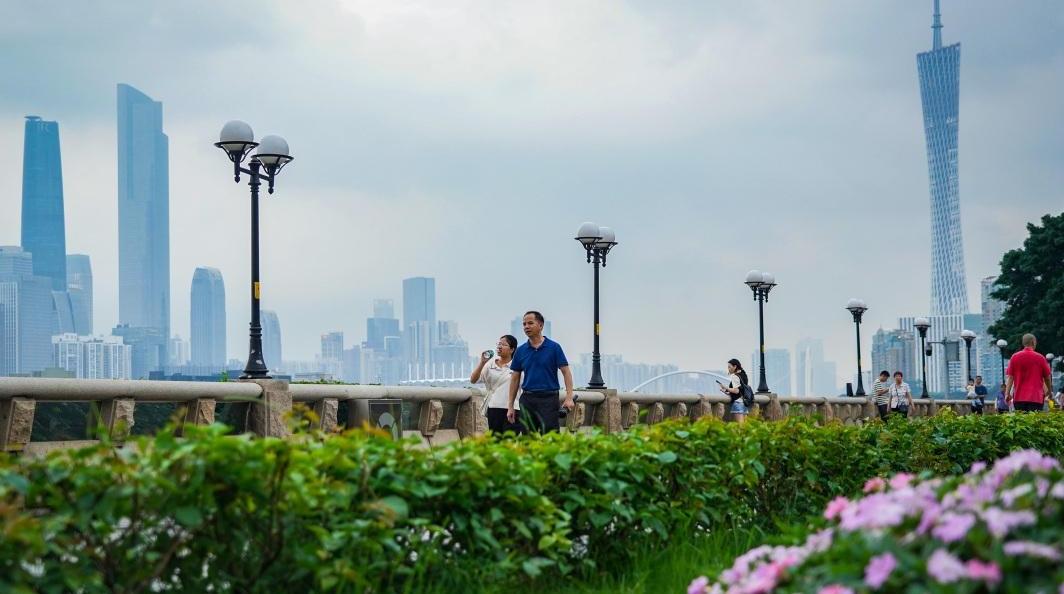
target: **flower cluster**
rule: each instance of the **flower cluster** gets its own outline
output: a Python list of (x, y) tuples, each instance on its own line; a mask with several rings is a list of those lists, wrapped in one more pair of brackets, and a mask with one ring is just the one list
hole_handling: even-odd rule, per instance
[(1064, 474), (1058, 461), (1031, 449), (1010, 454), (990, 467), (978, 462), (963, 476), (921, 480), (904, 472), (889, 479), (875, 477), (866, 483), (863, 497), (852, 500), (841, 496), (828, 503), (823, 514), (829, 526), (810, 535), (800, 546), (761, 546), (742, 555), (714, 581), (702, 576), (692, 581), (687, 594), (766, 594), (776, 592), (810, 592), (820, 594), (852, 594), (882, 591), (902, 591), (914, 584), (936, 592), (971, 591), (1064, 593), (1064, 568), (1060, 543), (1064, 541)]

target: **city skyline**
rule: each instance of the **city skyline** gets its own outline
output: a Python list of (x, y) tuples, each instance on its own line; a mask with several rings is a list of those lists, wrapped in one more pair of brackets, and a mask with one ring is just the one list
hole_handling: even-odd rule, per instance
[[(323, 135), (308, 97), (266, 97), (251, 105), (223, 90), (209, 104), (138, 64), (112, 68), (104, 58), (73, 79), (67, 65), (54, 75), (71, 79), (80, 103), (64, 103), (46, 83), (27, 79), (17, 97), (0, 99), (1, 154), (14, 170), (23, 161), (9, 133), (27, 112), (46, 114), (63, 128), (67, 191), (68, 250), (91, 255), (95, 274), (97, 331), (115, 326), (117, 320), (114, 153), (90, 147), (114, 136), (114, 84), (127, 81), (166, 105), (175, 178), (171, 180), (172, 286), (188, 286), (195, 266), (214, 264), (235, 284), (228, 299), (230, 357), (247, 357), (247, 191), (232, 184), (211, 143), (222, 121), (241, 116), (262, 131), (286, 134), (298, 159), (263, 206), (263, 305), (284, 319), (286, 359), (310, 359), (321, 333), (338, 328), (359, 339), (372, 298), (397, 296), (398, 280), (420, 274), (438, 279), (439, 307), (459, 323), (472, 351), (492, 346), (517, 311), (540, 308), (553, 322), (553, 332), (571, 354), (590, 351), (590, 275), (571, 233), (586, 218), (617, 227), (622, 242), (603, 273), (603, 350), (635, 361), (672, 362), (684, 368), (716, 369), (756, 347), (756, 310), (741, 282), (747, 268), (773, 269), (781, 283), (765, 310), (768, 346), (789, 347), (804, 335), (824, 338), (825, 358), (839, 363), (838, 378), (853, 375), (852, 326), (842, 306), (851, 294), (869, 301), (866, 323), (890, 328), (898, 318), (925, 311), (928, 294), (927, 165), (912, 55), (927, 46), (928, 1), (902, 7), (873, 3), (839, 12), (832, 28), (878, 22), (864, 37), (826, 36), (816, 23), (840, 4), (814, 4), (804, 13), (785, 8), (704, 9), (685, 15), (623, 7), (607, 26), (632, 33), (636, 50), (667, 47), (693, 75), (656, 66), (628, 50), (619, 54), (657, 93), (638, 92), (600, 114), (581, 106), (604, 103), (581, 85), (571, 110), (547, 111), (551, 95), (571, 82), (563, 76), (529, 83), (534, 105), (512, 96), (513, 110), (502, 101), (506, 80), (489, 67), (487, 91), (445, 68), (437, 79), (414, 76), (432, 57), (421, 45), (402, 55), (386, 54), (414, 82), (407, 89), (417, 106), (375, 104), (396, 81), (339, 81), (379, 89), (354, 113), (356, 134), (355, 161), (353, 184), (330, 172), (330, 152), (344, 153), (342, 141)], [(1059, 154), (1061, 110), (1054, 78), (1037, 75), (1063, 53), (1050, 25), (1031, 18), (1034, 8), (946, 2), (950, 38), (965, 40), (965, 75), (960, 84), (966, 126), (959, 145), (965, 156), (964, 205), (969, 304), (981, 278), (996, 274), (997, 257), (1022, 241), (1024, 224), (1059, 203), (1060, 173), (1036, 156)], [(336, 18), (334, 33), (344, 32), (349, 17), (365, 19), (368, 46), (390, 48), (400, 16), (362, 4)], [(736, 73), (758, 58), (779, 79), (712, 78), (713, 59), (691, 49), (706, 46), (737, 59)], [(822, 94), (799, 82), (784, 104), (763, 98), (747, 109), (728, 97), (748, 101), (754, 85), (796, 85), (781, 69), (789, 65), (827, 90)], [(533, 200), (547, 212), (529, 243), (525, 223), (514, 222), (508, 237), (492, 210)], [(774, 35), (795, 50), (786, 58), (732, 51), (732, 35), (711, 24), (715, 17), (769, 49)], [(3, 211), (0, 244), (17, 244), (17, 186), (8, 175), (0, 184)], [(470, 84), (471, 91), (451, 97), (449, 119), (419, 99), (455, 80)], [(163, 8), (157, 21), (174, 23), (142, 51), (157, 65), (174, 28), (191, 26)], [(564, 35), (579, 42), (596, 9), (587, 7), (558, 18)], [(328, 19), (315, 12), (294, 23), (290, 42), (309, 58), (306, 32)], [(726, 220), (743, 220), (776, 238), (772, 245), (747, 242)], [(625, 83), (603, 61), (589, 62), (604, 87)], [(279, 7), (271, 6), (249, 43), (277, 26)], [(547, 74), (536, 57), (499, 56), (507, 68), (522, 59), (533, 73)], [(186, 301), (172, 303), (173, 329), (188, 328)], [(880, 223), (895, 241), (865, 242), (868, 225)], [(532, 280), (513, 262), (541, 262), (545, 278)], [(469, 123), (468, 113), (482, 114), (488, 125), (462, 132), (448, 122)], [(701, 100), (666, 114), (661, 107), (687, 93)], [(868, 156), (862, 159), (832, 149), (839, 137)], [(502, 157), (479, 168), (480, 145)], [(331, 117), (343, 111), (326, 96), (319, 110)], [(737, 83), (731, 94), (714, 94), (710, 83)], [(205, 81), (218, 73), (197, 53)], [(791, 134), (816, 161), (795, 154)], [(386, 117), (401, 110), (413, 118), (407, 124)], [(384, 72), (371, 56), (351, 58)], [(41, 56), (25, 56), (31, 65), (51, 56), (42, 45)], [(876, 177), (891, 179), (890, 189), (874, 188)], [(450, 41), (429, 35), (425, 43), (446, 46)], [(751, 178), (749, 164), (769, 170)], [(94, 37), (105, 57), (111, 46)], [(446, 140), (449, 154), (435, 149)]]

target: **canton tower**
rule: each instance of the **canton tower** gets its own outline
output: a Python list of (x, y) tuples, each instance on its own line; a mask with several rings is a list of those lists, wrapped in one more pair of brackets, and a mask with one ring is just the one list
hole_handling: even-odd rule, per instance
[(916, 55), (920, 85), (930, 184), (931, 222), (931, 315), (963, 314), (968, 312), (967, 290), (959, 202), (958, 173), (958, 123), (960, 43), (942, 46), (939, 0), (934, 0), (932, 50)]

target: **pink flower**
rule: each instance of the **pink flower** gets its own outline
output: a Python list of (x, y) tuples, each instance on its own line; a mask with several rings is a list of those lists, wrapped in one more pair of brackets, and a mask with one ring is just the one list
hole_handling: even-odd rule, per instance
[(954, 542), (963, 539), (975, 523), (975, 517), (970, 514), (958, 514), (951, 512), (947, 512), (940, 517), (938, 523), (932, 531), (933, 536), (946, 543)]
[(1001, 581), (1002, 576), (1000, 568), (996, 563), (992, 562), (984, 563), (978, 560), (974, 559), (967, 562), (966, 567), (969, 578), (973, 580), (983, 580), (990, 584), (995, 584)]
[(854, 594), (853, 590), (847, 587), (843, 586), (839, 584), (831, 584), (833, 585), (824, 586), (818, 590), (817, 594)]
[(897, 563), (895, 557), (888, 552), (871, 559), (865, 569), (864, 576), (864, 580), (866, 584), (874, 589), (878, 589), (886, 582)]
[(906, 473), (899, 473), (890, 479), (889, 485), (894, 489), (901, 489), (909, 485), (914, 477), (912, 474)]
[(1001, 499), (1006, 507), (1013, 507), (1016, 500), (1032, 491), (1034, 487), (1029, 483), (1025, 483), (1001, 493)]
[(964, 564), (958, 559), (945, 550), (940, 548), (935, 551), (928, 560), (927, 567), (928, 572), (938, 583), (951, 583), (967, 575), (967, 570)]
[(1012, 530), (1017, 527), (1031, 525), (1035, 524), (1037, 519), (1033, 512), (1025, 510), (1019, 511), (1007, 511), (994, 507), (989, 508), (982, 512), (982, 518), (986, 524), (989, 531), (997, 538), (1002, 538)]
[(973, 463), (969, 472), (970, 475), (975, 475), (983, 472), (987, 468), (987, 464), (982, 461), (978, 461)]
[(886, 485), (886, 481), (880, 477), (875, 477), (868, 480), (865, 484), (863, 490), (864, 493), (869, 493), (874, 491), (878, 492), (883, 490)]
[(916, 530), (916, 533), (921, 535), (926, 534), (929, 529), (936, 523), (942, 512), (942, 507), (938, 504), (933, 502), (926, 505), (923, 510), (923, 514), (920, 522)]
[(1011, 541), (1004, 544), (1004, 553), (1012, 555), (1023, 555), (1042, 558), (1052, 561), (1059, 561), (1061, 558), (1061, 554), (1055, 547), (1031, 541)]
[(688, 587), (687, 592), (689, 594), (706, 594), (709, 581), (706, 576), (701, 576), (694, 579)]
[(828, 504), (823, 515), (825, 519), (832, 520), (839, 516), (850, 504), (849, 500), (845, 497), (839, 495)]

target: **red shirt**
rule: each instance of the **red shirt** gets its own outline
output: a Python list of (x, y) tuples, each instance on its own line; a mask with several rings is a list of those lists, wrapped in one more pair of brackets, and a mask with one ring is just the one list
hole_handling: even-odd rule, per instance
[(1029, 347), (1025, 347), (1010, 358), (1006, 374), (1013, 379), (1013, 393), (1015, 402), (1030, 402), (1042, 404), (1044, 400), (1045, 378), (1051, 377), (1051, 370), (1046, 357)]

